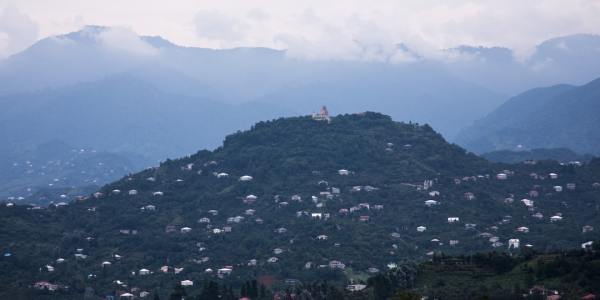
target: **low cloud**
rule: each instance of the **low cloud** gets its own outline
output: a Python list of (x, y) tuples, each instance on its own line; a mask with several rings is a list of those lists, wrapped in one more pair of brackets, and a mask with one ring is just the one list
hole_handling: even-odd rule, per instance
[(39, 32), (39, 25), (27, 15), (22, 13), (16, 7), (9, 5), (3, 8), (0, 8), (0, 58), (5, 57), (23, 50), (33, 44), (37, 40)]
[(119, 51), (124, 51), (134, 55), (147, 56), (154, 56), (159, 54), (159, 50), (143, 40), (133, 31), (122, 27), (111, 27), (99, 33), (97, 37), (98, 41), (106, 48)]

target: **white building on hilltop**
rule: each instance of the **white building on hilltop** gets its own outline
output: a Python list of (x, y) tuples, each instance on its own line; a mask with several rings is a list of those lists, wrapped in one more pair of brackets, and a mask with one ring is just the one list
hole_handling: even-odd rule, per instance
[(327, 109), (326, 106), (322, 106), (319, 113), (313, 113), (312, 115), (312, 119), (314, 120), (321, 121), (325, 121), (329, 122), (331, 121), (331, 117), (330, 117)]

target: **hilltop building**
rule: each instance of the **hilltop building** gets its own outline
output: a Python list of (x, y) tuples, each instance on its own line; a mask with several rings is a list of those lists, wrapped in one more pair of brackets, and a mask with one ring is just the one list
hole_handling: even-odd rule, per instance
[(328, 123), (331, 121), (331, 117), (330, 117), (327, 109), (326, 106), (322, 106), (322, 107), (319, 113), (314, 113), (312, 114), (312, 118), (313, 120), (322, 121), (327, 121)]

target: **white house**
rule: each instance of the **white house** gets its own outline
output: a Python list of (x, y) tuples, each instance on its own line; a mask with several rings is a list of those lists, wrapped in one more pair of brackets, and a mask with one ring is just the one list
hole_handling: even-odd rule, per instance
[(513, 249), (519, 248), (520, 244), (520, 240), (518, 239), (509, 239), (508, 243), (508, 247), (509, 249), (511, 248), (515, 248)]
[(424, 202), (427, 207), (429, 207), (434, 206), (438, 204), (438, 201), (434, 200), (427, 200)]
[(318, 241), (319, 240), (327, 240), (328, 238), (328, 236), (326, 235), (320, 235), (316, 237)]
[(217, 274), (221, 276), (226, 275), (230, 275), (232, 271), (232, 268), (224, 267), (225, 268), (221, 268), (217, 270)]
[(138, 193), (138, 191), (134, 189), (128, 191), (128, 195), (132, 195), (131, 196), (139, 194)]
[(591, 249), (593, 245), (593, 241), (587, 241), (589, 242), (582, 243), (581, 246), (582, 249)]
[(518, 231), (516, 232), (527, 233), (529, 232), (529, 228), (524, 226), (520, 226), (522, 227), (518, 227), (516, 230)]
[(143, 207), (142, 210), (153, 211), (157, 210), (156, 209), (156, 206), (152, 205), (147, 205)]
[(278, 258), (276, 257), (271, 257), (266, 261), (269, 263), (276, 263), (278, 260)]
[(550, 218), (551, 222), (555, 222), (562, 221), (563, 217), (558, 215), (554, 215), (556, 216), (553, 216)]
[(452, 223), (459, 222), (460, 220), (460, 218), (458, 217), (448, 217), (447, 219), (448, 223)]
[(218, 178), (226, 178), (230, 175), (227, 173), (222, 172), (220, 173), (219, 173), (215, 176)]
[(347, 290), (351, 292), (355, 292), (359, 291), (364, 290), (367, 286), (363, 284), (351, 284), (346, 287)]
[(555, 186), (552, 188), (556, 191), (554, 192), (562, 192), (563, 190), (562, 186), (557, 186), (559, 185)]
[(558, 178), (558, 174), (554, 173), (550, 173), (548, 174), (551, 179), (556, 179)]
[(419, 232), (423, 232), (426, 231), (427, 228), (424, 226), (419, 226), (415, 229)]
[(508, 177), (508, 175), (504, 173), (500, 173), (496, 175), (496, 178), (499, 180), (506, 180)]
[(434, 197), (436, 197), (440, 195), (440, 192), (438, 191), (430, 191), (429, 194), (429, 196)]
[(241, 181), (249, 181), (253, 180), (253, 177), (248, 175), (243, 175), (245, 176), (242, 176), (238, 179)]
[(316, 219), (320, 219), (318, 220), (322, 219), (322, 213), (311, 213), (311, 218)]
[(155, 192), (154, 191), (153, 196), (162, 196), (165, 194), (163, 192), (159, 191)]
[(139, 275), (149, 275), (150, 273), (151, 272), (147, 269), (143, 268), (144, 269), (140, 269), (138, 272)]
[(193, 286), (193, 281), (189, 280), (184, 280), (180, 282), (181, 286)]
[(192, 231), (193, 230), (189, 227), (184, 227), (180, 229), (180, 232), (183, 233), (188, 233)]
[(332, 269), (345, 269), (345, 264), (342, 263), (342, 262), (335, 260), (333, 260), (329, 262), (329, 267)]
[(582, 233), (585, 233), (590, 232), (594, 230), (594, 227), (590, 225), (586, 225), (582, 227)]
[(532, 200), (526, 199), (522, 199), (521, 202), (527, 207), (533, 207), (534, 203), (534, 201)]
[(345, 169), (340, 169), (339, 171), (338, 169), (338, 174), (344, 176), (346, 176), (350, 174), (350, 171), (349, 171)]

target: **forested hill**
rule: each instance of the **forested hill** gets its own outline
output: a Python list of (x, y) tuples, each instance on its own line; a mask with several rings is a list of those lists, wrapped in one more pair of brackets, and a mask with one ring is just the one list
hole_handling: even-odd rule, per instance
[(593, 160), (580, 166), (547, 162), (520, 164), (493, 164), (447, 142), (427, 125), (393, 122), (389, 116), (369, 112), (326, 118), (297, 117), (258, 123), (249, 130), (228, 136), (222, 146), (213, 151), (200, 151), (192, 156), (163, 162), (160, 166), (131, 175), (104, 187), (97, 193), (65, 206), (25, 207), (7, 204), (0, 207), (0, 246), (3, 253), (0, 295), (21, 295), (23, 299), (43, 299), (44, 294), (31, 287), (35, 282), (47, 282), (58, 285), (64, 299), (88, 293), (97, 296), (147, 292), (165, 297), (175, 283), (190, 279), (196, 284), (186, 288), (189, 295), (199, 295), (203, 283), (211, 280), (237, 287), (254, 277), (271, 290), (284, 289), (287, 283), (321, 280), (342, 284), (352, 280), (359, 281), (409, 260), (425, 260), (437, 253), (461, 254), (492, 250), (514, 252), (524, 247), (546, 250), (579, 248), (582, 243), (598, 239), (600, 196), (600, 160)]

